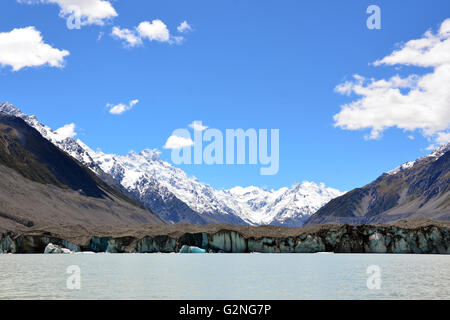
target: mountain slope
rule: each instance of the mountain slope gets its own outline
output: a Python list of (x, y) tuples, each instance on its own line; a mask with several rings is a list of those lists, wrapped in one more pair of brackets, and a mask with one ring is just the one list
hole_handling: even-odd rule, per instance
[(143, 223), (164, 223), (162, 220), (147, 210), (138, 202), (106, 184), (93, 173), (41, 136), (39, 132), (25, 123), (22, 119), (5, 115), (0, 113), (0, 224), (12, 224), (26, 226), (53, 223), (61, 224), (108, 225), (123, 225)]
[(22, 119), (6, 116), (0, 114), (0, 164), (7, 166), (22, 174), (25, 178), (45, 184), (52, 184), (61, 188), (68, 188), (74, 190), (78, 190), (87, 196), (99, 198), (106, 195), (100, 188), (90, 172), (86, 170), (74, 161), (68, 157), (63, 156), (61, 151), (52, 144), (40, 136), (38, 132), (26, 124)]
[(310, 217), (306, 224), (339, 223), (360, 224), (389, 222), (407, 218), (416, 218), (420, 217), (438, 220), (450, 220), (450, 144), (439, 148), (429, 155), (412, 162), (408, 162), (393, 170), (382, 175), (373, 182), (361, 188), (355, 189), (339, 197), (332, 200)]
[(330, 200), (342, 194), (340, 191), (310, 182), (296, 184), (290, 188), (284, 188), (269, 191), (254, 187), (238, 187), (227, 190), (217, 190), (188, 176), (185, 172), (160, 159), (158, 150), (144, 150), (139, 153), (130, 153), (126, 155), (117, 155), (94, 151), (81, 141), (61, 136), (58, 132), (38, 122), (36, 117), (26, 115), (9, 103), (0, 103), (0, 112), (20, 117), (37, 130), (47, 139), (59, 148), (63, 150), (92, 170), (103, 180), (110, 185), (114, 185), (143, 203), (161, 217), (173, 223), (184, 222), (199, 224), (222, 223), (259, 225), (264, 224), (295, 226), (301, 226), (307, 218)]

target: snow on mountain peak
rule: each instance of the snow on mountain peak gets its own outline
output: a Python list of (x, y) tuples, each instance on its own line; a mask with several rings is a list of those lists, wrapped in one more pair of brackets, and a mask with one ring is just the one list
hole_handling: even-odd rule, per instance
[(258, 193), (262, 190), (260, 188), (253, 186), (244, 187), (240, 186), (237, 186), (230, 189), (229, 190), (230, 193), (239, 196), (237, 195), (241, 196), (247, 194), (251, 194)]
[(151, 161), (155, 161), (160, 160), (160, 156), (161, 152), (159, 150), (155, 149), (145, 149), (140, 152), (140, 153), (142, 156)]
[(24, 114), (16, 107), (8, 102), (1, 102), (0, 105), (0, 112), (13, 116), (20, 117), (24, 116)]
[(229, 207), (241, 212), (241, 217), (245, 220), (253, 224), (285, 224), (289, 219), (289, 225), (294, 225), (299, 226), (312, 214), (316, 212), (319, 208), (332, 199), (343, 194), (338, 190), (331, 188), (326, 188), (323, 183), (319, 184), (313, 182), (306, 181), (294, 184), (291, 188), (284, 187), (277, 190), (264, 190), (253, 186), (245, 188), (237, 187), (222, 192), (226, 198), (227, 192), (232, 196), (227, 199)]
[(402, 164), (394, 169), (387, 172), (388, 175), (393, 175), (403, 171), (407, 170), (412, 167), (416, 164), (424, 160), (432, 158), (437, 159), (443, 155), (448, 151), (450, 151), (450, 143), (447, 143), (436, 148), (429, 154), (425, 156), (418, 158), (417, 160), (411, 161), (406, 162)]
[(450, 151), (450, 143), (446, 143), (448, 144), (444, 144), (434, 149), (433, 152), (427, 157), (433, 157), (438, 158), (440, 157), (448, 151)]

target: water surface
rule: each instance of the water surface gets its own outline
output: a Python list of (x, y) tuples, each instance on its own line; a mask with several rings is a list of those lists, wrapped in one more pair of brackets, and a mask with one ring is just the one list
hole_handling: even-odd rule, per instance
[[(60, 255), (5, 255), (0, 255), (0, 299), (450, 299), (450, 256), (442, 255), (346, 254), (82, 254)], [(81, 290), (68, 289), (66, 283), (68, 277), (67, 268), (72, 265), (78, 265), (81, 271)], [(381, 271), (381, 289), (371, 289), (367, 288), (367, 267), (377, 265)]]

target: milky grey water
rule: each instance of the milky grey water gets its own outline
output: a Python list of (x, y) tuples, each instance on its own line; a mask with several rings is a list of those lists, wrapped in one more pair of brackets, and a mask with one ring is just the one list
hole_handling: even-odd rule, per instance
[[(0, 255), (0, 299), (450, 299), (450, 256), (436, 255), (374, 255), (352, 254), (82, 254), (60, 255), (5, 255)], [(67, 268), (72, 265), (79, 266), (81, 285), (80, 290), (67, 288)], [(366, 273), (368, 266), (379, 266), (380, 289), (368, 289), (367, 280), (372, 275)]]

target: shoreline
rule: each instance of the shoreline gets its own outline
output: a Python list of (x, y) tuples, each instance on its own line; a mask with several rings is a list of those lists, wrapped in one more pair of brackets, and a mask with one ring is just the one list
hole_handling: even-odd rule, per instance
[(183, 246), (199, 247), (209, 253), (317, 253), (321, 252), (334, 253), (402, 253), (425, 254), (450, 254), (450, 222), (417, 219), (413, 220), (404, 220), (389, 224), (365, 225), (317, 225), (300, 228), (293, 228), (273, 226), (264, 226), (206, 225), (202, 226), (185, 224), (165, 225), (148, 225), (117, 227), (53, 226), (27, 228), (27, 229), (0, 232), (0, 253), (21, 253), (26, 254), (43, 253), (47, 245), (51, 243), (74, 252), (143, 253), (178, 253)]

